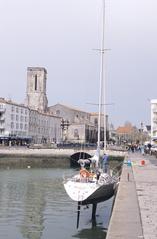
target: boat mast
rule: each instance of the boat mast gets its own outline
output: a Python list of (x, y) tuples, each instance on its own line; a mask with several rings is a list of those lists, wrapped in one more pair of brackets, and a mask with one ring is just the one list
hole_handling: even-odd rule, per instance
[(104, 67), (103, 74), (103, 80), (102, 78), (103, 84), (103, 106), (104, 122), (104, 151), (106, 151), (107, 143), (106, 137), (107, 127), (106, 114), (107, 116), (106, 111), (106, 104), (107, 106), (106, 101), (106, 69), (105, 64), (106, 66), (105, 58), (106, 60), (105, 56), (105, 52), (110, 49), (106, 49), (105, 46), (105, 10), (106, 6), (105, 4), (105, 0), (103, 0), (103, 43), (104, 41), (103, 45), (104, 44), (103, 48), (104, 46), (103, 57), (103, 66), (101, 67)]
[[(99, 95), (99, 106), (98, 123), (98, 148), (100, 151), (100, 138), (101, 126), (102, 104), (104, 108), (104, 150), (106, 150), (106, 116), (105, 99), (105, 85), (104, 74), (105, 76), (104, 67), (104, 51), (105, 51), (104, 47), (105, 29), (104, 30), (105, 22), (105, 0), (102, 0), (102, 15), (101, 32), (101, 40), (100, 57), (100, 72)], [(103, 102), (104, 104), (101, 103)]]

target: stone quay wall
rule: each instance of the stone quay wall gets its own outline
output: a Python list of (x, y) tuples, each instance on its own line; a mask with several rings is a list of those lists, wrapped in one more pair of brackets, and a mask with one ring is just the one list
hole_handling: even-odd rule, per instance
[[(70, 156), (82, 150), (75, 149), (32, 149), (20, 147), (21, 148), (15, 147), (7, 147), (5, 148), (0, 148), (0, 168), (13, 167), (25, 168), (26, 167), (69, 167), (70, 165)], [(125, 152), (115, 152), (111, 151), (107, 153), (114, 156), (123, 156)], [(92, 156), (93, 156), (95, 152), (95, 150), (86, 150), (84, 151)], [(103, 152), (101, 152), (102, 156)]]

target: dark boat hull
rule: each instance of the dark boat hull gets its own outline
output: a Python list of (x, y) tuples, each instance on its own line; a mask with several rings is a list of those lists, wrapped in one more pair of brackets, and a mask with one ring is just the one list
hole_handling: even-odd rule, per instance
[(71, 154), (70, 161), (70, 167), (75, 168), (79, 168), (80, 166), (79, 161), (78, 163), (79, 159), (83, 159), (81, 160), (91, 158), (91, 155), (87, 153), (83, 152), (78, 152), (76, 153), (72, 155)]
[(91, 195), (85, 200), (84, 201), (80, 201), (81, 204), (84, 205), (96, 203), (99, 203), (105, 201), (109, 199), (114, 195), (115, 191), (115, 183), (110, 183), (112, 184), (104, 185), (103, 185), (100, 187)]

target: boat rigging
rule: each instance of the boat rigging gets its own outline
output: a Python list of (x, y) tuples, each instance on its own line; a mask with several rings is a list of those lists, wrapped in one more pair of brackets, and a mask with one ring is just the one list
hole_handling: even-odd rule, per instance
[(66, 191), (70, 198), (78, 203), (77, 214), (77, 229), (79, 225), (79, 222), (81, 205), (86, 205), (91, 204), (93, 205), (92, 214), (92, 221), (95, 221), (95, 217), (96, 213), (97, 203), (99, 203), (107, 200), (113, 196), (115, 191), (117, 180), (116, 176), (111, 176), (109, 172), (104, 171), (102, 166), (102, 162), (100, 159), (100, 133), (101, 123), (102, 107), (103, 105), (104, 121), (104, 153), (106, 150), (106, 115), (105, 100), (105, 96), (104, 63), (104, 53), (106, 49), (104, 49), (104, 35), (105, 29), (104, 31), (105, 17), (105, 0), (102, 0), (102, 34), (100, 54), (101, 54), (100, 71), (99, 94), (99, 101), (98, 126), (98, 130), (97, 149), (93, 157), (89, 158), (88, 160), (90, 163), (90, 168), (88, 171), (85, 167), (85, 160), (79, 160), (81, 168), (79, 172), (75, 175), (64, 180), (63, 184)]

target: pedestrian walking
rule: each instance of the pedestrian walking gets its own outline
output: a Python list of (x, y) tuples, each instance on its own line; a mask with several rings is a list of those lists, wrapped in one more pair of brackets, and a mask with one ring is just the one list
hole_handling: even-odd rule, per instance
[(108, 159), (109, 161), (109, 156), (108, 155), (104, 153), (102, 160), (102, 164), (103, 172), (107, 173), (108, 172), (109, 164)]

